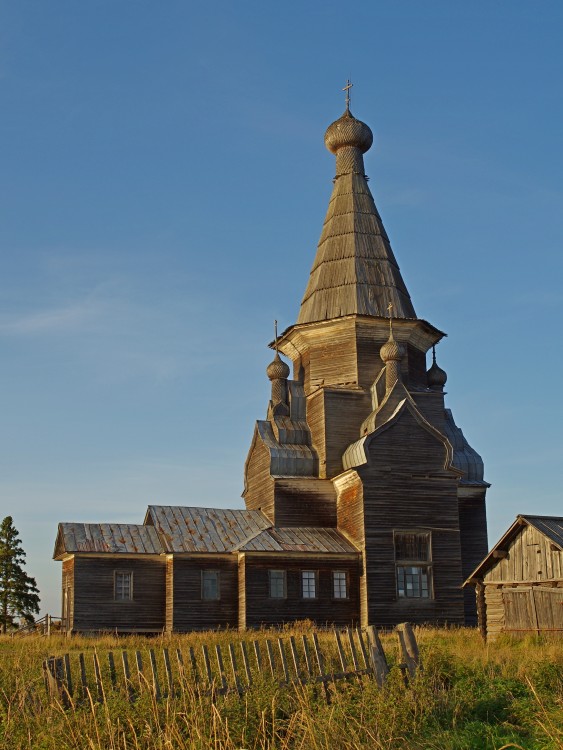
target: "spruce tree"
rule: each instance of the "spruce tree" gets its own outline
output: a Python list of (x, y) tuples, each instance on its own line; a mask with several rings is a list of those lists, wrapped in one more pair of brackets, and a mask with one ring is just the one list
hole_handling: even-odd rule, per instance
[(15, 627), (15, 618), (21, 618), (31, 624), (34, 620), (33, 615), (39, 612), (39, 597), (35, 579), (27, 575), (23, 567), (25, 556), (17, 530), (14, 526), (12, 517), (8, 516), (2, 522), (0, 528), (0, 632), (6, 633), (8, 628)]

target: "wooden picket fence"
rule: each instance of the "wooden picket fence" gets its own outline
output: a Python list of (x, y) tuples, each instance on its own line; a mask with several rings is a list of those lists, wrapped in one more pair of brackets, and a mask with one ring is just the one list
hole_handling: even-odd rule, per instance
[[(120, 691), (131, 703), (147, 692), (157, 701), (202, 693), (213, 697), (234, 692), (241, 696), (262, 679), (269, 679), (283, 686), (295, 684), (321, 684), (326, 698), (330, 702), (329, 686), (343, 680), (374, 679), (381, 688), (385, 684), (390, 668), (376, 629), (371, 626), (364, 631), (357, 629), (333, 630), (333, 640), (325, 638), (322, 650), (317, 633), (307, 636), (247, 641), (229, 643), (225, 653), (218, 643), (214, 647), (203, 644), (199, 656), (191, 645), (187, 650), (163, 648), (159, 657), (152, 647), (144, 655), (138, 650), (131, 655), (125, 650), (118, 656), (109, 651), (103, 661), (94, 649), (89, 667), (84, 654), (50, 657), (43, 662), (43, 677), (48, 698), (61, 704), (66, 708), (73, 708), (85, 701), (105, 702), (110, 694)], [(422, 668), (414, 632), (407, 622), (396, 627), (402, 661), (398, 664), (406, 683)]]

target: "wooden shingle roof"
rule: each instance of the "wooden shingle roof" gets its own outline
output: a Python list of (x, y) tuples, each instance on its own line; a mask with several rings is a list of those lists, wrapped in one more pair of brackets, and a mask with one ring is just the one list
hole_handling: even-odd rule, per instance
[(363, 168), (362, 150), (346, 145), (347, 150), (354, 152), (352, 159), (340, 159), (337, 152), (337, 162), (344, 171), (337, 175), (309, 280), (302, 302), (297, 324), (321, 321), (351, 314), (388, 317), (388, 304), (393, 304), (393, 317), (415, 319), (416, 315), (407, 289), (367, 183)]

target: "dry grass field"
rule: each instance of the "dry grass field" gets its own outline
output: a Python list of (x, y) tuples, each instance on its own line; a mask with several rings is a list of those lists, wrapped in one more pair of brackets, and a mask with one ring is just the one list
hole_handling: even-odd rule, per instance
[[(397, 664), (399, 656), (395, 636), (387, 634), (382, 640), (392, 668), (384, 690), (369, 679), (342, 681), (332, 687), (330, 704), (320, 686), (304, 685), (282, 686), (265, 676), (241, 697), (234, 693), (213, 698), (188, 689), (179, 697), (156, 702), (148, 690), (131, 704), (121, 691), (108, 692), (106, 703), (97, 703), (93, 696), (70, 709), (46, 699), (41, 667), (44, 657), (84, 651), (87, 659), (95, 649), (102, 663), (108, 651), (171, 649), (239, 641), (239, 633), (215, 632), (149, 639), (136, 637), (65, 638), (59, 637), (0, 638), (0, 747), (12, 750), (209, 750), (358, 750), (497, 750), (516, 747), (528, 750), (561, 750), (563, 746), (563, 642), (559, 639), (531, 637), (520, 640), (501, 640), (486, 647), (475, 630), (417, 629), (424, 669), (407, 688)], [(277, 635), (265, 631), (246, 635), (249, 641)], [(321, 642), (330, 636), (319, 633)]]

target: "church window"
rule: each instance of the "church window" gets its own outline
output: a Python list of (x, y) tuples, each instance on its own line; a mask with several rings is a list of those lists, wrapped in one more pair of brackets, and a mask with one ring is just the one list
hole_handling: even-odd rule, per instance
[(347, 576), (346, 572), (342, 571), (333, 571), (332, 575), (333, 581), (333, 599), (348, 599), (347, 582)]
[(269, 570), (269, 597), (275, 599), (284, 599), (286, 596), (286, 573), (282, 570)]
[(302, 571), (302, 598), (307, 599), (315, 599), (317, 596), (317, 576), (316, 571)]
[(399, 598), (431, 598), (432, 594), (431, 587), (431, 536), (429, 532), (394, 532), (397, 592)]
[(216, 570), (202, 570), (202, 600), (220, 600), (220, 573)]
[(116, 571), (114, 575), (114, 599), (118, 601), (129, 601), (133, 599), (133, 576), (132, 572)]

